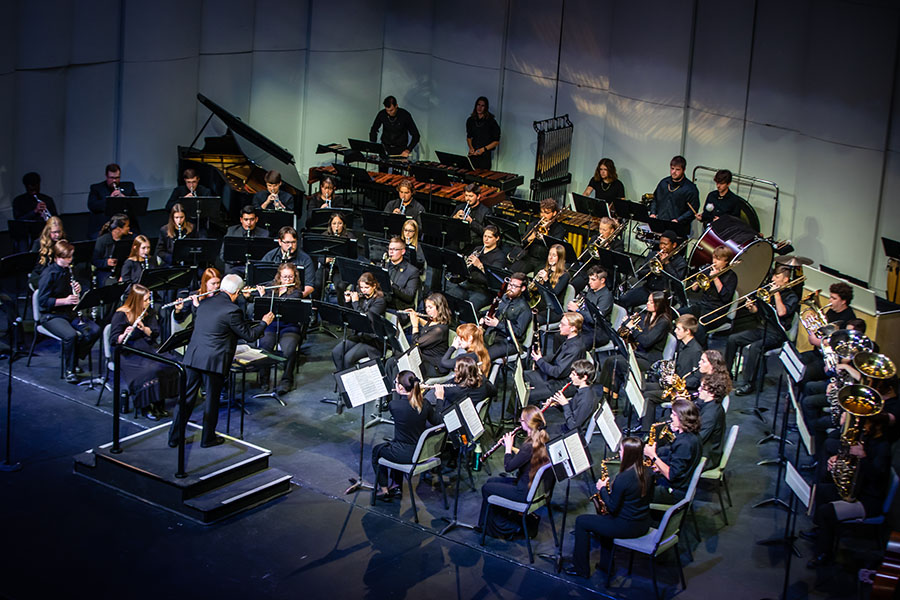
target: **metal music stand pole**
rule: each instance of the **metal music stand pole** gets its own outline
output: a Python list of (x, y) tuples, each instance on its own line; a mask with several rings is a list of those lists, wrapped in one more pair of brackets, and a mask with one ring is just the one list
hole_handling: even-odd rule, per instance
[(8, 368), (6, 415), (5, 450), (5, 457), (2, 463), (0, 463), (0, 472), (8, 472), (19, 471), (22, 467), (21, 463), (10, 463), (11, 453), (11, 404), (13, 363), (17, 357), (16, 343), (19, 337), (16, 333), (21, 325), (22, 319), (18, 316), (13, 322), (10, 332), (10, 350)]

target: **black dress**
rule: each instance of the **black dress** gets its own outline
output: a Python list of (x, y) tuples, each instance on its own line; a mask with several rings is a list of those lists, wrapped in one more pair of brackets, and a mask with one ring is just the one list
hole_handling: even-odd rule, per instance
[(418, 332), (412, 336), (412, 343), (418, 345), (422, 361), (421, 369), (424, 377), (429, 378), (444, 375), (449, 371), (442, 366), (442, 359), (448, 348), (449, 325), (445, 324), (432, 324), (420, 328)]
[[(394, 391), (389, 407), (394, 426), (393, 440), (373, 446), (371, 460), (373, 469), (376, 474), (376, 485), (380, 487), (387, 487), (389, 470), (385, 467), (379, 465), (378, 460), (382, 457), (393, 462), (404, 463), (411, 460), (420, 436), (429, 426), (437, 424), (431, 404), (424, 402), (421, 411), (417, 411), (411, 406), (407, 396), (402, 396)], [(402, 474), (391, 470), (390, 475), (392, 482), (399, 485), (402, 480)]]
[[(509, 452), (504, 455), (504, 471), (511, 473), (517, 471), (516, 477), (492, 477), (482, 486), (482, 504), (479, 521), (479, 526), (483, 528), (487, 534), (493, 537), (509, 537), (520, 531), (521, 525), (521, 519), (518, 514), (497, 506), (489, 506), (487, 502), (488, 497), (495, 495), (519, 502), (525, 502), (532, 483), (529, 478), (530, 466), (533, 449), (530, 440), (526, 440), (520, 448), (518, 453)], [(547, 477), (550, 471), (545, 471)]]
[[(178, 394), (178, 369), (134, 354), (122, 353), (120, 365), (120, 376), (127, 387), (135, 408), (140, 409)], [(150, 317), (145, 316), (143, 320), (145, 325), (151, 329), (151, 335), (146, 337), (142, 330), (134, 330), (127, 342), (128, 346), (147, 352), (156, 353), (156, 343), (159, 332), (159, 325), (156, 317), (152, 312)], [(113, 314), (110, 330), (110, 342), (112, 346), (117, 345), (119, 337), (130, 324), (125, 312), (117, 311)]]

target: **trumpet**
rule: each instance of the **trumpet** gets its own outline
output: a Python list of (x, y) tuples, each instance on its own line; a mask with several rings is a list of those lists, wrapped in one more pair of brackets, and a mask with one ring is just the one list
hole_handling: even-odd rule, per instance
[[(780, 293), (805, 281), (805, 276), (801, 276), (781, 286), (773, 287), (772, 283), (766, 285), (756, 289), (738, 298), (735, 303), (735, 306), (748, 305), (756, 298), (767, 303), (771, 300), (775, 293)], [(700, 324), (708, 326), (728, 316), (732, 304), (726, 304), (715, 309), (701, 316), (699, 320)]]
[(704, 292), (709, 289), (713, 281), (717, 279), (727, 272), (734, 269), (741, 261), (735, 260), (723, 269), (712, 275), (708, 275), (707, 271), (711, 269), (711, 265), (686, 278), (681, 282), (685, 289), (695, 285), (699, 287)]
[(638, 312), (630, 316), (618, 329), (617, 334), (624, 339), (633, 340), (633, 334), (636, 332), (641, 332), (642, 328), (640, 324), (640, 321), (647, 309), (646, 306)]

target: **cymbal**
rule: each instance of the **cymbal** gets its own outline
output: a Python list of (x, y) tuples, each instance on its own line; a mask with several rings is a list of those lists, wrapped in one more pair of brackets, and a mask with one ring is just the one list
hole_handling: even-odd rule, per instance
[(785, 266), (789, 266), (793, 267), (800, 266), (811, 265), (813, 262), (813, 260), (805, 257), (795, 256), (780, 256), (775, 258), (775, 262)]

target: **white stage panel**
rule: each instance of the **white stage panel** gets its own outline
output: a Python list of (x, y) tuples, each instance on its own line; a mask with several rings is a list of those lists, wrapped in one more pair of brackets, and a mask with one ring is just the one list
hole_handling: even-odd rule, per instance
[(255, 50), (299, 50), (308, 48), (308, 28), (309, 2), (305, 0), (287, 2), (276, 0), (255, 0), (255, 9), (253, 45)]
[[(581, 193), (588, 184), (600, 159), (606, 156), (605, 129), (608, 93), (601, 89), (581, 87), (567, 83), (560, 82), (558, 94), (558, 112), (563, 115), (568, 113), (574, 125), (570, 164), (573, 181), (569, 188), (572, 192)], [(613, 158), (618, 169), (619, 163)]]
[(509, 22), (509, 34), (507, 40), (506, 68), (532, 76), (556, 79), (557, 73), (562, 13), (562, 0), (525, 0), (515, 3)]
[(311, 39), (308, 47), (315, 51), (332, 51), (369, 50), (382, 47), (385, 14), (384, 13), (384, 4), (365, 0), (343, 0), (339, 2), (328, 0), (313, 0), (312, 13)]
[(609, 85), (611, 43), (610, 38), (612, 27), (611, 19), (615, 0), (568, 0), (565, 4), (560, 56), (560, 80), (580, 86), (593, 88), (608, 89)]
[(553, 117), (555, 83), (550, 80), (527, 76), (506, 70), (502, 114), (502, 146), (500, 165), (495, 164), (495, 170), (520, 173), (524, 175), (526, 184), (534, 173), (537, 137), (533, 127), (534, 121)]
[[(247, 84), (247, 80), (251, 73), (253, 57), (249, 52), (244, 54), (204, 55), (199, 56), (198, 80), (195, 91), (204, 95), (231, 113), (246, 121), (249, 119), (251, 90)], [(194, 94), (190, 104), (197, 110), (194, 131), (199, 130), (209, 116), (211, 112), (196, 100), (196, 94)], [(204, 136), (219, 135), (225, 133), (225, 128), (219, 120), (214, 118), (207, 127)]]
[[(420, 142), (412, 155), (419, 160), (425, 160), (434, 154), (428, 149), (438, 142), (430, 132), (429, 124), (435, 110), (432, 86), (432, 57), (428, 55), (385, 49), (383, 56), (383, 62), (381, 82), (381, 98), (391, 95), (396, 96), (399, 106), (410, 112), (420, 133)], [(384, 106), (379, 101), (378, 110)], [(375, 113), (370, 116), (374, 119)]]
[(66, 71), (62, 69), (50, 69), (38, 71), (21, 71), (16, 74), (14, 121), (15, 156), (13, 170), (13, 181), (19, 180), (15, 188), (21, 187), (20, 177), (29, 170), (38, 171), (47, 182), (47, 189), (60, 189), (60, 175), (63, 171), (65, 160), (63, 148), (63, 133), (65, 126)]
[(172, 60), (196, 56), (200, 47), (201, 0), (157, 0), (153, 2), (125, 2), (124, 59), (129, 62)]

